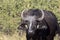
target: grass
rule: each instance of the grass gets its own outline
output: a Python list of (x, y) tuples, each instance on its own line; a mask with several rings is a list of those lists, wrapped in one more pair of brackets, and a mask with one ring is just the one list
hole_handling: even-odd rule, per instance
[[(60, 0), (0, 0), (0, 33), (1, 31), (0, 36), (0, 40), (25, 40), (26, 38), (25, 39), (25, 34), (21, 36), (20, 34), (20, 37), (17, 31), (16, 33), (17, 30), (18, 25), (19, 26), (21, 18), (20, 15), (22, 11), (22, 10), (27, 9), (35, 8), (47, 10), (51, 11), (55, 14), (57, 18), (59, 23), (60, 23)], [(54, 38), (56, 39), (54, 40), (58, 40), (58, 36)]]
[[(17, 34), (19, 33), (14, 33), (12, 36), (3, 34), (0, 34), (0, 40), (26, 40), (26, 34), (25, 33), (22, 35)], [(59, 38), (57, 34), (54, 38), (54, 40), (59, 40)]]

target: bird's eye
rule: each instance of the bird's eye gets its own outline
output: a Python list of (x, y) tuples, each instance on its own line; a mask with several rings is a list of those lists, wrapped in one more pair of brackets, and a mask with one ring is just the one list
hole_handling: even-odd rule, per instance
[(26, 29), (28, 29), (28, 27), (29, 26), (25, 25)]

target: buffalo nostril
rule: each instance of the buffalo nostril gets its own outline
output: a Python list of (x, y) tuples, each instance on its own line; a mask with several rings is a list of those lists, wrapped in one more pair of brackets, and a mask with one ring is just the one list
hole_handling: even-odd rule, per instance
[(35, 33), (32, 31), (28, 31), (28, 35), (29, 34), (33, 35)]
[(29, 33), (33, 33), (33, 31), (29, 31)]

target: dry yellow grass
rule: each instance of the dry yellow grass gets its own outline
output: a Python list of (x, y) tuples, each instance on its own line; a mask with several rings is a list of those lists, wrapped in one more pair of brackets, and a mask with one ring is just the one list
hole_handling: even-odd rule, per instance
[(21, 36), (18, 35), (18, 33), (16, 33), (11, 36), (3, 34), (0, 34), (0, 40), (26, 40), (25, 35), (24, 37), (25, 34)]
[[(0, 40), (26, 40), (26, 36), (25, 38), (26, 34), (24, 32), (23, 35), (19, 36), (19, 34), (17, 32), (12, 35), (13, 36), (6, 35), (2, 33), (0, 33)], [(57, 34), (54, 39), (55, 40), (59, 40), (59, 38)]]

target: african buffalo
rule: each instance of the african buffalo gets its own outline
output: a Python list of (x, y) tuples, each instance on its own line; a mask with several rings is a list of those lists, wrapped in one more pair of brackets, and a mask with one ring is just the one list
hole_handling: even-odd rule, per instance
[(21, 14), (21, 19), (22, 19), (20, 24), (18, 28), (19, 29), (26, 30), (26, 36), (27, 40), (31, 40), (29, 39), (36, 40), (53, 40), (54, 36), (55, 36), (56, 32), (58, 29), (59, 28), (56, 16), (50, 11), (43, 10), (35, 9), (25, 9), (27, 10), (23, 10)]

